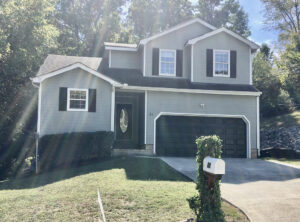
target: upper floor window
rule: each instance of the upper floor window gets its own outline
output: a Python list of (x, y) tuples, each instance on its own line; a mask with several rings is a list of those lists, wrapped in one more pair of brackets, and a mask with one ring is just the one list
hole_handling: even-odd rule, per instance
[(68, 92), (67, 96), (68, 100), (67, 101), (67, 110), (70, 111), (88, 111), (88, 89), (80, 89), (68, 88)]
[(159, 63), (159, 75), (170, 76), (175, 76), (176, 74), (176, 50), (172, 50), (160, 49), (159, 58), (160, 56)]
[(228, 50), (214, 50), (214, 58), (213, 75), (215, 76), (226, 77), (230, 77), (230, 61), (230, 51)]

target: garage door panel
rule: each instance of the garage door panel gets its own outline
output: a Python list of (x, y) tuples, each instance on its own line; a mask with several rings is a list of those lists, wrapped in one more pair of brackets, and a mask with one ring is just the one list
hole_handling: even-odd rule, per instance
[(158, 155), (173, 156), (195, 156), (197, 149), (195, 143), (196, 138), (207, 135), (219, 135), (223, 142), (223, 157), (246, 157), (246, 125), (242, 119), (230, 118), (204, 117), (195, 117), (173, 116), (161, 116), (156, 123), (156, 151)]

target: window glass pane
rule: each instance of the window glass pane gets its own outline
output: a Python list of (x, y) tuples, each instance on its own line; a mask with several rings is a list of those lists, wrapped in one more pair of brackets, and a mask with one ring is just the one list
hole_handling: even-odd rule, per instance
[(217, 62), (221, 62), (221, 57), (220, 53), (216, 53), (215, 56), (215, 61)]
[(160, 73), (163, 74), (174, 74), (175, 72), (175, 67), (174, 69), (175, 63), (175, 52), (173, 51), (167, 51), (161, 50), (160, 63)]
[(162, 68), (161, 73), (166, 73), (167, 71), (167, 64), (165, 63), (163, 63), (161, 64)]
[(219, 51), (215, 52), (215, 74), (218, 75), (228, 75), (229, 71), (228, 73), (229, 56), (229, 53), (227, 52), (217, 52)]
[(87, 95), (86, 91), (78, 90), (72, 90), (68, 93), (70, 93), (69, 108), (72, 109), (83, 109), (83, 111), (86, 107), (86, 99)]
[(74, 91), (70, 91), (70, 98), (73, 99), (85, 99), (86, 97), (86, 91), (78, 91), (72, 90)]
[(75, 109), (85, 109), (86, 102), (84, 101), (86, 100), (70, 100), (70, 108)]
[(219, 74), (222, 69), (221, 64), (217, 63), (216, 63), (215, 69), (215, 73), (218, 74)]
[(228, 53), (224, 53), (223, 56), (223, 61), (224, 63), (228, 63)]
[(128, 128), (128, 113), (126, 109), (122, 109), (120, 113), (120, 126), (122, 133), (126, 133), (126, 132)]
[(224, 64), (224, 74), (226, 74), (227, 76), (228, 72), (228, 64)]

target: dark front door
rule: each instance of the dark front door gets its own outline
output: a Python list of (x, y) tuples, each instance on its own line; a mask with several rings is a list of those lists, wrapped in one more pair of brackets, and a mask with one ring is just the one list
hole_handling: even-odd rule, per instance
[(138, 146), (138, 120), (139, 116), (138, 107), (138, 98), (133, 96), (122, 96), (116, 98), (116, 102), (115, 125), (115, 138), (116, 136), (115, 148), (120, 149), (136, 149)]

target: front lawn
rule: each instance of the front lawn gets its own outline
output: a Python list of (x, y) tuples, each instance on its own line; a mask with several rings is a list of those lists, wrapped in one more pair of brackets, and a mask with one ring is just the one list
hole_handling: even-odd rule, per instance
[[(97, 199), (97, 190), (99, 187), (107, 221), (180, 221), (194, 216), (189, 208), (186, 199), (195, 193), (195, 184), (187, 179), (183, 176), (175, 171), (159, 159), (147, 158), (116, 158), (111, 160), (70, 169), (64, 169), (46, 173), (36, 176), (15, 180), (11, 182), (4, 182), (0, 183), (0, 221), (101, 221), (101, 216)], [(223, 207), (228, 221), (247, 221), (246, 217), (239, 211), (223, 201)]]
[(261, 122), (261, 128), (262, 130), (266, 130), (273, 129), (281, 127), (286, 127), (284, 128), (295, 126), (300, 126), (300, 110), (298, 110), (291, 113), (277, 116), (268, 118), (263, 118)]
[(269, 160), (277, 162), (281, 162), (286, 163), (292, 165), (300, 166), (300, 159), (295, 159), (279, 158), (275, 159), (277, 158), (264, 158), (265, 160)]

